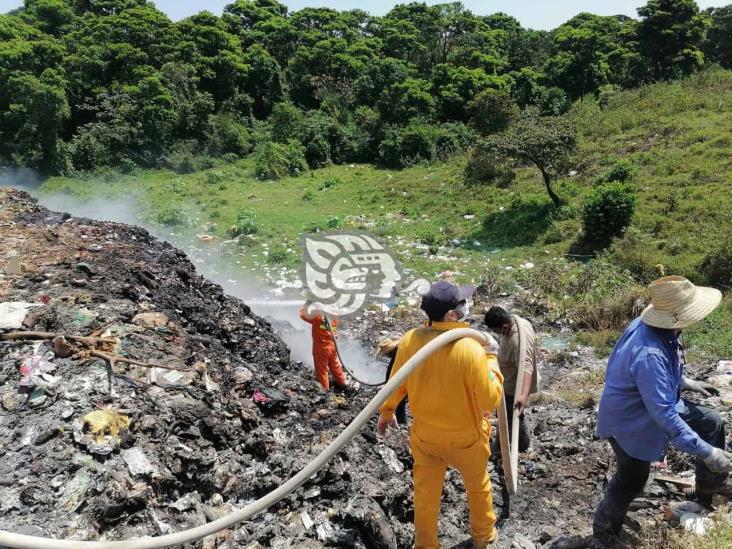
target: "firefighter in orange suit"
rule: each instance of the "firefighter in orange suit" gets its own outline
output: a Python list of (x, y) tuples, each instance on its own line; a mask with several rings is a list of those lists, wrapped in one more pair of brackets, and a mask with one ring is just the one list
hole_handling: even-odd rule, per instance
[[(413, 458), (415, 545), (415, 549), (439, 549), (438, 519), (446, 468), (451, 465), (461, 473), (469, 502), (471, 534), (474, 548), (485, 548), (496, 540), (496, 516), (493, 508), (491, 483), (488, 471), (490, 425), (486, 419), (498, 406), (501, 400), (503, 379), (498, 367), (494, 342), (485, 348), (473, 339), (463, 338), (442, 347), (426, 359), (391, 396), (380, 409), (378, 432), (383, 436), (389, 428), (395, 426), (394, 411), (404, 397), (408, 396), (413, 418), (411, 433), (411, 446)], [(413, 330), (405, 334), (398, 348), (392, 376), (424, 345), (446, 331), (469, 327), (465, 320), (469, 314), (468, 301), (474, 291), (472, 287), (458, 287), (445, 281), (434, 283), (428, 294), (423, 296), (422, 307), (430, 319), (429, 327)]]
[(316, 379), (327, 392), (329, 388), (329, 371), (333, 376), (336, 390), (345, 390), (348, 386), (346, 378), (336, 350), (334, 335), (330, 327), (334, 330), (337, 326), (337, 320), (333, 320), (329, 325), (328, 321), (320, 314), (309, 315), (303, 307), (300, 311), (300, 318), (312, 326), (313, 357)]

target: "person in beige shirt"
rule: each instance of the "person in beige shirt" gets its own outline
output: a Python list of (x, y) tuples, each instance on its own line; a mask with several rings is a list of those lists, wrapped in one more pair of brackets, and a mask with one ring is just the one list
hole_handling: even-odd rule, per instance
[[(500, 369), (504, 377), (504, 391), (507, 410), (519, 409), (519, 451), (524, 452), (530, 447), (530, 436), (524, 413), (529, 400), (530, 395), (538, 391), (539, 375), (537, 365), (538, 342), (532, 324), (527, 320), (517, 315), (512, 315), (501, 306), (493, 306), (485, 314), (485, 325), (498, 335), (499, 350), (497, 356)], [(524, 379), (521, 395), (516, 395), (519, 369), (523, 362)], [(511, 432), (513, 414), (508, 412), (509, 432)]]

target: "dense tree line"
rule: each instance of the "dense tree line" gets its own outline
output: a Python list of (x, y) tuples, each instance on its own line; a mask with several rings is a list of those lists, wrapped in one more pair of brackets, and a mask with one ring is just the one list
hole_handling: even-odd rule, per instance
[(146, 0), (25, 0), (25, 7), (0, 17), (0, 163), (33, 167), (47, 173), (141, 166), (170, 166), (180, 170), (196, 170), (203, 158), (249, 155), (262, 160), (262, 176), (272, 171), (266, 164), (281, 159), (286, 172), (333, 163), (374, 160), (393, 167), (448, 156), (474, 143), (476, 136), (503, 131), (519, 108), (530, 107), (545, 116), (560, 116), (572, 102), (590, 94), (681, 76), (713, 62), (732, 68), (732, 6), (700, 12), (694, 0), (651, 0), (638, 11), (640, 19), (579, 14), (552, 32), (527, 30), (508, 15), (476, 16), (457, 2), (431, 6), (421, 3), (398, 5), (382, 18), (364, 12), (309, 8), (291, 13), (275, 0), (235, 0), (219, 17), (206, 11), (175, 23)]

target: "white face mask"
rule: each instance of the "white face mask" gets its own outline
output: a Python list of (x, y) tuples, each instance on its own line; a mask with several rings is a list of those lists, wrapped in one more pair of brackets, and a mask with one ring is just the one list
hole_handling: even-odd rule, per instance
[(469, 303), (466, 301), (462, 306), (455, 310), (462, 313), (462, 316), (458, 318), (460, 319), (458, 320), (466, 320), (468, 317), (470, 313), (469, 308)]

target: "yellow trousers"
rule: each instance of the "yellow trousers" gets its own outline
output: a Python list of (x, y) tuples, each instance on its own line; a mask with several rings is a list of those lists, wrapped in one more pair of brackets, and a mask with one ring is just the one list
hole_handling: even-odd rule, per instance
[(496, 518), (493, 507), (491, 482), (487, 469), (487, 462), (490, 455), (489, 442), (489, 429), (486, 423), (480, 432), (474, 431), (458, 435), (431, 432), (414, 423), (411, 435), (411, 445), (414, 461), (413, 473), (415, 520), (415, 549), (439, 549), (438, 532), (438, 519), (445, 476), (448, 465), (458, 470), (463, 478), (469, 505), (471, 533), (474, 543), (492, 543), (496, 538)]

